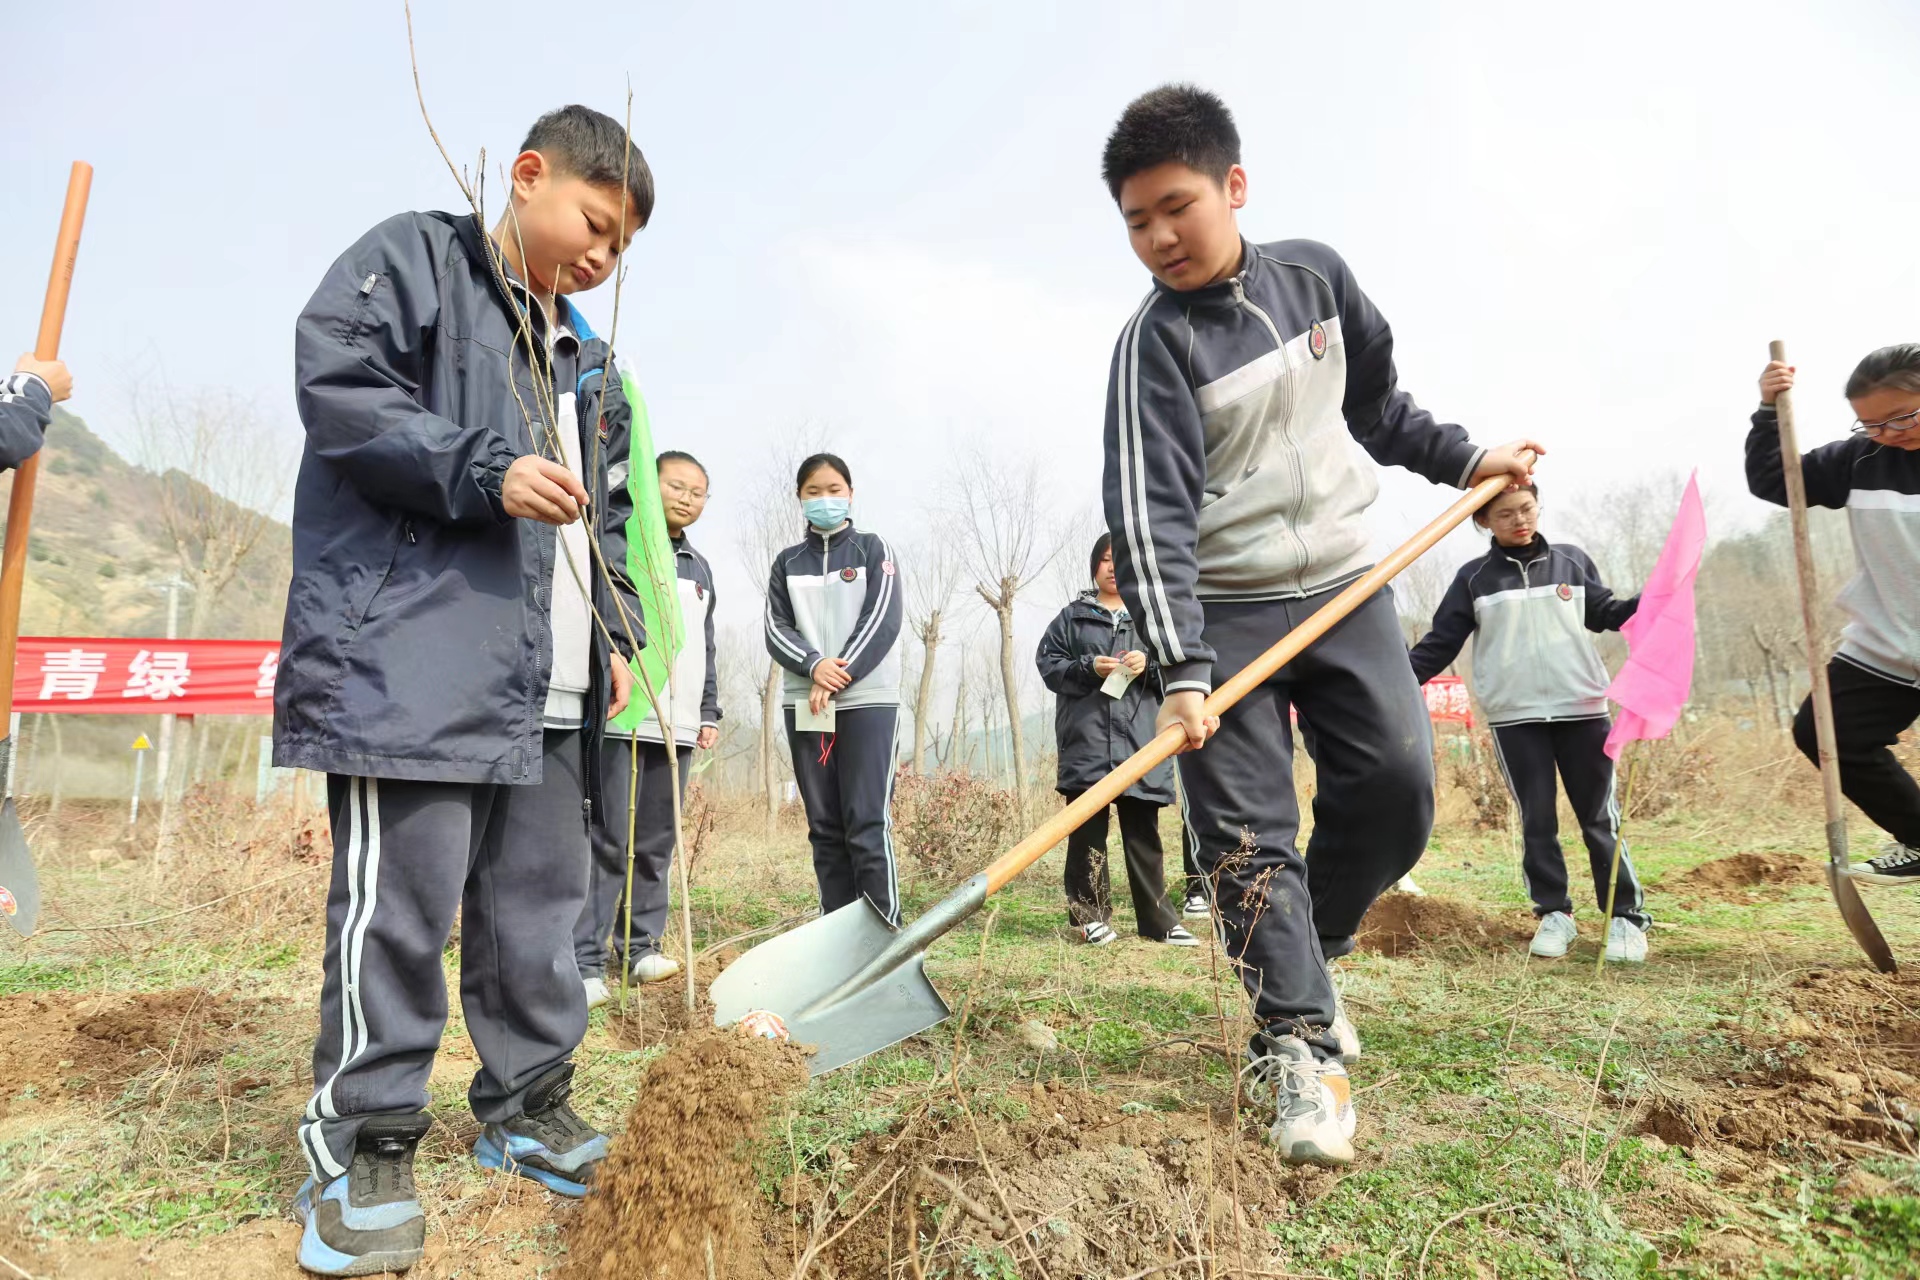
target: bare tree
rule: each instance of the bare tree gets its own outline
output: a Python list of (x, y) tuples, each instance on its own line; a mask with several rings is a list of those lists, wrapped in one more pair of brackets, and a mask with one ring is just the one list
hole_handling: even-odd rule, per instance
[(914, 710), (913, 768), (916, 774), (925, 774), (927, 742), (933, 708), (937, 651), (943, 639), (943, 626), (962, 567), (948, 530), (938, 520), (926, 544), (909, 556), (907, 622), (922, 649)]
[(1063, 519), (1055, 535), (1062, 552), (1054, 560), (1048, 584), (1062, 604), (1070, 601), (1092, 584), (1087, 563), (1082, 557), (1089, 552), (1099, 536), (1107, 531), (1103, 517), (1091, 506)]
[(1025, 747), (1020, 711), (1019, 671), (1014, 642), (1014, 611), (1018, 595), (1046, 570), (1060, 549), (1059, 535), (1046, 523), (1041, 469), (1035, 460), (1002, 466), (978, 450), (954, 466), (957, 538), (966, 571), (978, 596), (995, 614), (999, 624), (1000, 679), (1010, 734), (1010, 760), (1018, 814), (1023, 826), (1027, 823)]
[(140, 463), (158, 476), (158, 519), (192, 597), (186, 629), (189, 636), (202, 636), (219, 600), (274, 524), (270, 513), (284, 500), (289, 472), (283, 443), (268, 427), (255, 403), (227, 391), (202, 391), (184, 399), (163, 388), (156, 396), (135, 392), (133, 408)]

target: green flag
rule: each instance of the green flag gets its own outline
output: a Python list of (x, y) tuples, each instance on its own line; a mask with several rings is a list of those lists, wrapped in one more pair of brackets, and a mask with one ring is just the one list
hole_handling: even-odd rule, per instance
[(632, 499), (632, 515), (627, 522), (628, 573), (638, 595), (647, 642), (634, 664), (636, 680), (629, 708), (609, 726), (614, 730), (630, 732), (653, 715), (647, 691), (649, 684), (666, 700), (670, 669), (686, 640), (678, 589), (676, 559), (667, 531), (646, 404), (634, 379), (623, 370), (620, 377), (630, 410), (628, 489)]

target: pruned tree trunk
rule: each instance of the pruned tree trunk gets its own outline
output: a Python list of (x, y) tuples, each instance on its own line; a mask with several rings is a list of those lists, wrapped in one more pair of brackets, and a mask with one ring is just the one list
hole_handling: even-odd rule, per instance
[(762, 690), (762, 729), (760, 759), (761, 777), (764, 790), (766, 831), (770, 836), (775, 831), (780, 806), (779, 783), (776, 754), (780, 740), (784, 737), (783, 718), (779, 700), (781, 685), (781, 670), (777, 663), (770, 663), (767, 677)]
[(1000, 632), (1000, 665), (1005, 706), (1008, 717), (1012, 780), (1016, 811), (1020, 825), (1024, 828), (1030, 824), (1025, 786), (1026, 780), (1026, 762), (1018, 693), (1018, 676), (1015, 656), (1013, 606), (1018, 582), (1009, 578), (1002, 583), (1002, 594), (996, 608)]
[(926, 750), (932, 699), (934, 687), (935, 659), (940, 637), (940, 612), (935, 610), (922, 630), (923, 656), (914, 715), (913, 769), (916, 775), (925, 775)]

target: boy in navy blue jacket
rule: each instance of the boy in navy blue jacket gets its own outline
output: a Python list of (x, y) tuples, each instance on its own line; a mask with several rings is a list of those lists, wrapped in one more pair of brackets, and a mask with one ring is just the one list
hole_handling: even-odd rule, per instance
[(607, 1143), (570, 1108), (571, 1056), (586, 1028), (586, 998), (572, 965), (572, 929), (587, 894), (589, 794), (602, 722), (626, 704), (636, 603), (596, 561), (624, 570), (628, 492), (608, 481), (607, 458), (625, 458), (629, 416), (609, 354), (565, 297), (603, 283), (653, 207), (652, 176), (616, 120), (570, 106), (538, 120), (510, 167), (512, 209), (490, 232), (475, 215), (404, 213), (370, 230), (331, 267), (296, 324), (297, 402), (307, 436), (293, 508), (293, 569), (275, 697), (275, 763), (326, 771), (335, 845), (313, 1093), (298, 1134), (311, 1176), (296, 1200), (302, 1267), (329, 1276), (406, 1269), (423, 1254), (425, 1220), (412, 1185), (412, 1153), (429, 1126), (426, 1087), (448, 1010), (440, 961), (457, 913), (462, 920), (461, 989), (464, 1020), (481, 1062), (469, 1090), (480, 1163), (526, 1176), (563, 1195), (583, 1196)]
[(1531, 484), (1495, 497), (1473, 519), (1493, 534), (1489, 553), (1462, 566), (1436, 611), (1432, 627), (1410, 653), (1416, 680), (1424, 684), (1452, 663), (1469, 637), (1473, 638), (1472, 687), (1492, 730), (1499, 765), (1519, 807), (1524, 835), (1523, 874), (1539, 922), (1529, 953), (1544, 958), (1564, 957), (1576, 933), (1565, 857), (1557, 836), (1556, 768), (1582, 829), (1598, 906), (1614, 903), (1605, 946), (1608, 961), (1644, 962), (1649, 921), (1633, 860), (1621, 848), (1617, 890), (1610, 883), (1619, 827), (1612, 761), (1603, 750), (1611, 725), (1605, 697), (1610, 677), (1587, 633), (1617, 630), (1634, 615), (1639, 599), (1616, 600), (1585, 551), (1568, 543), (1549, 544), (1539, 532), (1538, 488)]
[[(1848, 620), (1828, 669), (1842, 791), (1891, 838), (1881, 855), (1853, 867), (1853, 878), (1867, 884), (1920, 886), (1920, 785), (1901, 765), (1890, 748), (1920, 716), (1920, 342), (1883, 347), (1861, 360), (1843, 390), (1856, 417), (1850, 437), (1805, 452), (1801, 460), (1809, 506), (1846, 509), (1859, 572), (1838, 597)], [(1783, 506), (1787, 501), (1778, 434), (1777, 395), (1793, 386), (1794, 369), (1776, 361), (1762, 370), (1760, 399), (1746, 443), (1746, 474), (1753, 495)], [(1818, 760), (1811, 701), (1802, 704), (1793, 725), (1794, 741), (1810, 760)]]
[[(1229, 954), (1239, 965), (1262, 1028), (1251, 1047), (1256, 1072), (1278, 1095), (1272, 1138), (1285, 1160), (1348, 1164), (1355, 1119), (1342, 1058), (1359, 1050), (1339, 1011), (1326, 960), (1346, 953), (1365, 910), (1422, 854), (1432, 822), (1431, 731), (1390, 599), (1384, 590), (1215, 723), (1203, 717), (1203, 699), (1367, 568), (1370, 533), (1362, 516), (1379, 488), (1366, 455), (1459, 488), (1499, 474), (1526, 481), (1525, 442), (1483, 451), (1457, 426), (1438, 422), (1396, 386), (1390, 330), (1336, 252), (1308, 240), (1256, 245), (1241, 238), (1235, 217), (1249, 189), (1232, 117), (1218, 97), (1190, 86), (1163, 86), (1129, 105), (1106, 143), (1102, 172), (1155, 287), (1122, 331), (1111, 369), (1106, 409), (1104, 501), (1121, 593), (1164, 670), (1166, 695), (1158, 725), (1181, 724), (1189, 744), (1180, 766), (1190, 845), (1212, 891)], [(1299, 821), (1292, 782), (1292, 705), (1316, 727), (1319, 790), (1309, 864), (1294, 847)]]

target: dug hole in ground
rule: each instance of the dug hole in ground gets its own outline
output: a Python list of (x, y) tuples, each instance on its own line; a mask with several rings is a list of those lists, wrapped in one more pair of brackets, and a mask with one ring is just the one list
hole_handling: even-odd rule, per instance
[[(593, 1014), (574, 1095), (586, 1117), (619, 1135), (597, 1196), (580, 1206), (475, 1166), (465, 1089), (475, 1061), (457, 1003), (431, 1088), (435, 1124), (416, 1166), (430, 1234), (418, 1277), (945, 1277), (1514, 1276), (1911, 1276), (1920, 1250), (1920, 982), (1867, 969), (1827, 897), (1815, 777), (1781, 737), (1705, 720), (1649, 751), (1630, 832), (1656, 920), (1649, 965), (1592, 973), (1601, 927), (1577, 889), (1581, 938), (1565, 961), (1528, 961), (1530, 926), (1511, 823), (1485, 750), (1444, 756), (1439, 830), (1417, 876), (1428, 896), (1384, 898), (1342, 972), (1348, 1004), (1367, 1046), (1352, 1075), (1361, 1117), (1356, 1166), (1343, 1172), (1281, 1167), (1262, 1140), (1268, 1118), (1236, 1089), (1246, 1001), (1220, 955), (1138, 941), (1121, 890), (1115, 946), (1083, 948), (1064, 927), (1057, 851), (936, 948), (928, 969), (962, 1017), (809, 1085), (797, 1050), (712, 1030), (675, 981)], [(118, 837), (125, 816), (68, 802), (57, 821), (28, 815), (47, 890), (42, 935), (0, 949), (0, 1276), (298, 1276), (286, 1203), (303, 1176), (292, 1133), (307, 1096), (328, 850), (318, 815), (200, 796), (187, 805), (167, 864)], [(689, 811), (700, 990), (752, 937), (811, 908), (813, 880), (799, 813), (782, 813), (771, 837), (756, 798), (706, 794), (696, 784)], [(965, 776), (900, 781), (896, 819), (910, 917), (1017, 837), (1007, 793)], [(1920, 955), (1920, 894), (1868, 891), (1894, 950)]]

